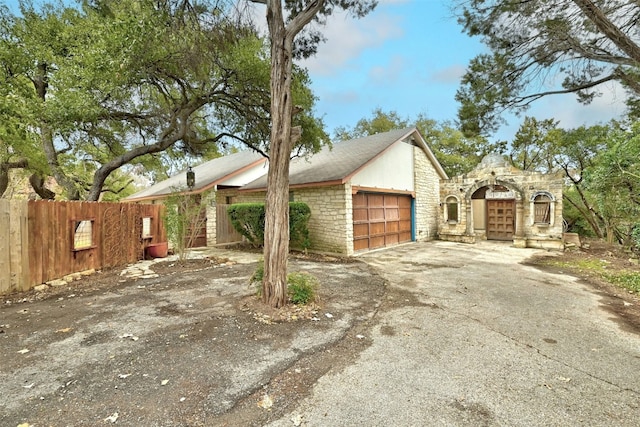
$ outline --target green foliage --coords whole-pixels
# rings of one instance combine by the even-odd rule
[[[630,0],[605,0],[597,2],[578,0],[571,2],[552,0],[515,1],[507,0],[456,0],[452,6],[465,33],[479,38],[490,52],[478,54],[469,64],[455,99],[461,104],[458,115],[462,131],[468,136],[493,134],[504,121],[502,114],[507,111],[522,113],[535,101],[542,97],[565,93],[573,93],[579,102],[587,104],[600,94],[600,88],[614,81],[620,82],[627,91],[630,106],[637,111],[640,76],[636,65],[639,60],[637,39],[634,34],[637,19],[640,14],[640,4]],[[623,38],[630,44],[623,47],[620,42]]]
[[[264,203],[240,203],[231,205],[226,209],[234,229],[243,236],[251,243],[255,246],[262,246],[264,238],[265,212],[265,207]]]
[[[270,133],[269,112],[270,63],[267,46],[250,25],[230,18],[228,4],[211,0],[200,1],[190,7],[172,1],[103,0],[78,2],[77,7],[64,2],[21,2],[21,14],[13,16],[5,7],[0,14],[0,168],[26,158],[28,170],[44,177],[53,176],[63,189],[63,197],[96,200],[105,192],[111,200],[126,194],[131,183],[131,170],[142,171],[152,177],[161,176],[173,167],[181,170],[183,159],[213,158],[222,146],[245,145],[266,152]],[[292,75],[294,103],[303,109],[294,119],[306,128],[298,148],[300,153],[317,151],[327,140],[321,120],[313,116],[314,98],[306,71],[299,69]]]
[[[165,215],[164,222],[167,232],[167,236],[172,248],[177,255],[180,261],[185,260],[189,249],[194,242],[203,226],[206,219],[202,213],[205,208],[196,197],[175,192],[165,200]]]
[[[635,271],[621,270],[611,271],[608,267],[608,263],[602,260],[585,258],[577,261],[567,262],[553,260],[548,262],[548,264],[572,270],[595,275],[614,284],[640,294],[640,273]]]
[[[261,246],[264,242],[265,212],[265,207],[264,203],[239,203],[228,206],[227,211],[234,229],[246,238],[251,243],[255,246]],[[300,202],[289,202],[289,211],[290,240],[293,245],[307,250],[311,244],[308,227],[308,221],[311,215],[311,210],[307,204]]]
[[[621,271],[613,273],[604,275],[613,283],[629,290],[636,293],[640,294],[640,273],[636,272],[629,272]]]
[[[308,222],[311,215],[311,209],[306,203],[298,202],[289,202],[289,209],[290,241],[293,246],[298,247],[304,250],[308,249],[311,245],[308,227]]]
[[[304,272],[292,272],[287,275],[287,291],[290,301],[294,304],[303,305],[312,302],[316,299],[316,292],[318,285],[317,279],[311,274]]]

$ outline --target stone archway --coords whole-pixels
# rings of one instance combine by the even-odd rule
[[[477,181],[469,187],[465,194],[466,204],[468,211],[467,233],[479,236],[488,240],[500,240],[513,241],[517,245],[519,240],[523,240],[523,202],[522,191],[513,183],[497,179],[493,175],[486,179]]]

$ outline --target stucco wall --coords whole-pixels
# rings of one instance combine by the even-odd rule
[[[434,239],[437,235],[438,221],[438,209],[440,201],[439,185],[440,177],[425,153],[420,147],[413,147],[413,151],[415,183],[415,236],[417,241]]]
[[[405,191],[414,191],[414,164],[413,159],[415,147],[403,141],[392,146],[389,150],[366,166],[365,168],[352,177],[350,181],[353,186],[357,186]]]

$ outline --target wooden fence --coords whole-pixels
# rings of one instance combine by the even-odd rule
[[[97,270],[124,265],[144,258],[146,245],[166,241],[166,233],[162,217],[163,205],[87,202],[21,201],[0,201],[0,294],[27,290],[36,285],[74,273],[93,269]]]

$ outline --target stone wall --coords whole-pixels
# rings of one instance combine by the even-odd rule
[[[438,227],[438,209],[440,201],[439,188],[440,177],[424,151],[418,147],[414,147],[415,217],[415,236],[417,241],[434,239],[437,235]]]
[[[489,155],[472,171],[467,174],[440,181],[440,198],[441,204],[438,225],[439,237],[444,240],[471,242],[486,238],[485,231],[474,227],[473,222],[474,209],[472,207],[472,197],[476,190],[498,186],[506,188],[515,201],[514,246],[559,249],[563,248],[563,225],[562,209],[563,207],[563,174],[544,174],[532,171],[522,171],[510,165],[501,155]],[[534,222],[533,198],[539,193],[551,197],[551,217],[548,224]],[[448,198],[454,196],[459,202],[458,221],[448,221],[446,213]],[[483,201],[474,200],[475,209],[485,206]]]
[[[314,187],[292,190],[294,201],[304,202],[311,208],[311,216],[309,222],[311,248],[313,251],[353,255],[353,227],[351,186],[347,184],[323,187]]]

